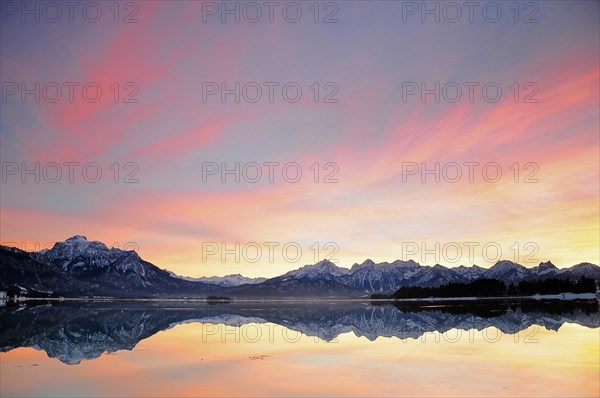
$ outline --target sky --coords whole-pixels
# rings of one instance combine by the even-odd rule
[[[184,276],[240,274],[271,277],[326,258],[345,268],[369,258],[377,262],[413,259],[421,264],[453,266],[477,264],[487,268],[503,258],[531,267],[548,260],[560,267],[600,260],[600,93],[599,2],[482,2],[471,11],[459,3],[372,1],[242,3],[193,1],[79,2],[71,9],[60,2],[1,2],[0,49],[2,93],[0,116],[0,155],[3,173],[0,188],[0,243],[36,251],[77,234],[123,249],[135,249],[145,260]]]

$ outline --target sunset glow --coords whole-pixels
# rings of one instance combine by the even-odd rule
[[[369,258],[379,262],[411,258],[423,264],[490,266],[502,258],[531,267],[549,259],[560,268],[583,262],[599,263],[599,60],[598,2],[543,2],[537,15],[538,23],[513,23],[511,14],[497,23],[421,23],[417,15],[402,23],[402,2],[341,2],[338,23],[315,24],[310,13],[296,24],[278,20],[272,23],[224,23],[208,13],[202,2],[179,2],[176,8],[160,1],[140,3],[136,23],[113,23],[109,12],[99,23],[29,24],[25,32],[17,16],[2,24],[1,45],[3,94],[0,126],[2,169],[0,243],[35,251],[76,234],[121,247],[135,248],[144,259],[183,276],[239,274],[271,277],[327,257],[346,267]],[[462,100],[435,102],[434,95],[407,95],[407,88],[421,87],[423,81],[428,89],[455,81],[463,90]],[[53,85],[36,104],[34,94],[11,94],[10,82],[25,83],[28,88],[54,81],[63,87],[62,99],[52,104]],[[207,94],[224,81],[228,90],[252,82],[237,104],[233,94]],[[80,87],[91,81],[102,87],[102,96],[95,104],[85,100]],[[281,86],[294,81],[303,89],[298,102],[284,101]],[[496,102],[485,101],[481,88],[490,81],[502,87],[502,97]],[[281,250],[289,242],[302,248],[301,258]],[[234,169],[239,162],[238,176],[214,171],[214,165]],[[65,82],[80,82],[71,104]],[[95,183],[96,168],[81,171],[91,161],[99,165],[103,176]],[[464,82],[479,82],[471,102]],[[297,167],[281,171],[291,161],[300,166],[302,177],[294,183]],[[221,247],[237,248],[238,260],[234,254],[222,258]],[[272,103],[265,82],[278,82]],[[254,98],[257,85],[262,89],[262,98],[253,104],[243,96]],[[206,243],[218,245],[220,252],[208,256]],[[67,162],[79,162],[69,182]],[[270,183],[267,162],[278,162]],[[62,177],[51,183],[57,172],[50,163],[61,165]],[[261,166],[262,179],[250,183],[257,172],[254,163]],[[433,174],[422,176],[423,169],[436,169],[440,183]],[[503,175],[497,182],[490,182],[499,167]],[[324,102],[334,89],[337,103]],[[278,243],[270,260],[268,242]],[[315,82],[319,82],[319,101],[315,101]],[[462,176],[453,183],[457,164]],[[454,96],[455,86],[448,86],[447,96]],[[467,245],[476,243],[471,256]]]
[[[134,350],[122,352],[118,355],[104,355],[96,360],[69,367],[73,381],[69,386],[71,392],[84,391],[98,396],[142,394],[156,396],[242,396],[250,389],[258,396],[323,395],[366,396],[376,395],[437,397],[456,396],[528,396],[533,395],[559,397],[576,393],[580,396],[593,396],[598,390],[598,344],[593,334],[576,325],[565,325],[560,343],[556,332],[533,327],[519,333],[519,337],[504,335],[497,330],[475,331],[451,330],[437,337],[432,333],[420,339],[379,338],[365,347],[366,338],[347,333],[328,343],[314,337],[304,336],[274,324],[252,324],[241,328],[191,323],[163,332],[139,343]],[[28,386],[21,393],[34,396],[49,390],[60,396],[65,390],[60,380],[67,365],[44,358],[45,354],[30,348],[5,353],[3,360],[16,364],[14,368],[3,370],[3,376],[15,386]],[[41,391],[37,385],[29,385],[18,366],[31,366],[30,363],[41,363],[45,373],[39,376],[40,384],[48,387]],[[256,383],[256,374],[267,375],[268,381]],[[536,343],[524,342],[523,336],[535,335]],[[315,365],[327,366],[327,371],[315,372]],[[3,387],[2,394],[13,395],[14,391]],[[545,347],[556,343],[556,350],[549,352]],[[501,337],[486,341],[484,335]]]

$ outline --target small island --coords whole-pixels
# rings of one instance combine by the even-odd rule
[[[232,302],[232,298],[224,296],[208,296],[205,301],[209,304],[228,304]]]

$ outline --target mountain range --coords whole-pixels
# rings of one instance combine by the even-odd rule
[[[350,268],[340,267],[327,260],[305,266],[273,278],[247,278],[238,274],[219,277],[192,278],[179,276],[143,260],[136,252],[110,248],[100,241],[90,241],[84,236],[76,235],[47,249],[37,252],[26,252],[13,247],[0,246],[0,290],[20,294],[32,295],[146,297],[205,297],[209,295],[226,295],[232,297],[358,297],[376,293],[390,293],[402,287],[412,286],[433,287],[453,282],[469,282],[477,279],[488,278],[500,280],[507,284],[528,280],[543,279],[552,277],[577,279],[584,276],[600,280],[600,267],[590,263],[581,263],[568,268],[559,269],[550,262],[544,262],[535,267],[529,268],[507,260],[499,261],[490,268],[476,266],[448,268],[438,264],[433,266],[421,265],[412,260],[377,263],[367,260]]]

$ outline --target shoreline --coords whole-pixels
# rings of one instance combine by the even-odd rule
[[[434,302],[441,301],[474,301],[497,300],[518,300],[522,299],[539,300],[558,300],[565,301],[581,299],[589,300],[590,299],[600,300],[596,293],[561,293],[559,294],[538,295],[540,294],[525,296],[501,296],[479,297],[433,297],[423,298],[379,299],[374,299],[369,301],[409,302],[416,301]]]
[[[375,299],[367,298],[315,298],[311,299],[295,298],[258,298],[237,299],[231,296],[231,301],[215,301],[204,298],[157,298],[113,297],[36,297],[4,298],[0,299],[0,303],[13,302],[38,301],[75,302],[182,302],[216,304],[222,304],[222,305],[238,303],[268,303],[287,302],[309,303],[332,302],[379,302],[383,303],[408,302],[479,301],[492,301],[521,300],[525,299],[530,300],[558,300],[562,301],[581,300],[589,300],[593,299],[600,301],[599,297],[597,293],[566,293],[543,295],[519,296],[467,297],[437,297],[415,298],[403,298],[399,299],[389,298],[379,298]]]

